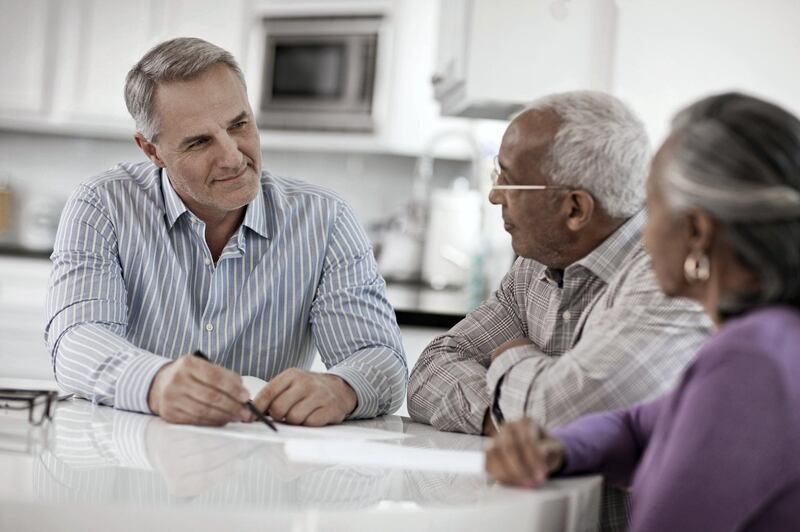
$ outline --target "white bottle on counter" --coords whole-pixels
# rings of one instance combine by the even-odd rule
[[[422,280],[434,288],[440,289],[445,287],[460,288],[465,286],[469,278],[474,258],[479,249],[481,238],[481,203],[483,199],[480,192],[469,188],[469,181],[462,177],[454,180],[452,188],[435,189],[431,195],[422,266]]]

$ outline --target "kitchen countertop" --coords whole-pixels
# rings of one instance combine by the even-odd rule
[[[10,241],[0,241],[0,256],[8,256],[24,258],[32,258],[48,260],[53,250],[32,250]]]
[[[277,435],[259,425],[232,424],[221,430],[171,425],[156,417],[96,405],[74,398],[58,405],[53,421],[38,428],[29,425],[23,413],[0,409],[0,514],[0,530],[139,530],[158,531],[281,530],[308,531],[363,530],[400,531],[427,530],[580,531],[597,530],[601,480],[598,476],[551,480],[539,490],[511,489],[490,481],[482,471],[483,437],[442,432],[394,415],[321,429],[299,429],[280,425]]]
[[[421,284],[410,283],[388,282],[387,287],[387,297],[395,309],[397,320],[400,325],[409,325],[449,329],[463,318],[470,309],[466,291],[450,289],[436,290]],[[49,260],[52,250],[31,250],[12,242],[0,242],[0,256]]]

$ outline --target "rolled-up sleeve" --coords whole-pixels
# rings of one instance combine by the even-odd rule
[[[332,227],[321,278],[312,307],[311,318],[313,337],[328,372],[339,376],[351,386],[357,395],[358,404],[349,419],[372,417],[395,412],[400,406],[405,396],[408,379],[407,363],[394,311],[385,294],[385,283],[378,273],[369,241],[349,207],[341,203]]]
[[[118,255],[116,233],[109,213],[94,190],[87,186],[81,186],[73,193],[62,214],[52,256],[53,268],[49,283],[46,308],[45,340],[51,355],[55,377],[61,386],[94,402],[132,411],[151,412],[146,401],[154,374],[170,360],[138,348],[124,338],[127,325],[127,294]]]

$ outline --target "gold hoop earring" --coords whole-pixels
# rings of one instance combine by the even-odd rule
[[[710,276],[710,262],[708,256],[704,253],[698,254],[690,254],[686,259],[684,263],[684,272],[686,280],[690,283],[707,281]]]

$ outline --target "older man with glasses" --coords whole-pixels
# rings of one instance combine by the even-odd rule
[[[505,229],[511,234],[514,251],[519,257],[494,295],[424,350],[409,379],[408,406],[411,417],[442,430],[491,435],[497,424],[529,416],[544,428],[555,428],[587,413],[625,407],[657,395],[671,387],[712,326],[696,303],[667,299],[661,292],[641,241],[646,176],[650,159],[648,138],[641,122],[621,101],[597,92],[573,92],[546,97],[518,115],[506,130],[495,166],[490,202],[502,206]],[[602,529],[624,528],[627,518],[624,496],[607,491],[603,509]]]

